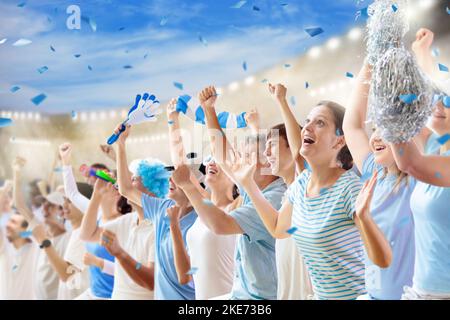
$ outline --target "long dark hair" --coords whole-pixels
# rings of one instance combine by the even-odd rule
[[[132,212],[132,207],[128,202],[127,198],[121,196],[117,203],[117,211],[123,215]]]
[[[343,135],[343,129],[342,129],[345,112],[345,108],[341,105],[335,102],[325,100],[319,102],[317,106],[324,106],[328,108],[332,113],[337,135]],[[346,144],[338,153],[337,160],[340,164],[343,169],[348,170],[352,168],[353,164],[353,159],[351,154]]]

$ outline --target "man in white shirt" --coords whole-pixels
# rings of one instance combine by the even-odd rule
[[[6,226],[5,232],[0,227],[0,299],[15,300],[31,300],[36,299],[35,291],[36,266],[39,250],[38,246],[30,240],[24,232],[27,230],[28,224],[24,217],[19,214],[12,214]]]

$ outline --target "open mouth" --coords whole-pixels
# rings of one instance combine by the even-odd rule
[[[376,145],[374,148],[376,152],[378,152],[382,151],[386,149],[386,146],[382,145]]]
[[[218,173],[218,170],[214,169],[215,168],[209,167],[207,173],[210,175],[214,175]]]
[[[303,143],[306,145],[310,145],[315,143],[315,142],[312,138],[308,137],[306,137],[303,139]]]

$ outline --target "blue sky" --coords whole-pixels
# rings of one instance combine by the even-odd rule
[[[358,9],[368,5],[368,1],[344,0],[268,0],[248,1],[239,9],[229,8],[240,0],[174,0],[128,1],[107,0],[85,1],[6,0],[0,3],[0,40],[7,39],[0,47],[0,110],[26,110],[56,113],[67,113],[73,110],[94,110],[128,106],[136,93],[145,91],[154,93],[162,101],[185,92],[194,93],[205,85],[214,84],[220,86],[245,77],[305,52],[309,47],[348,30],[355,24],[355,14]],[[66,26],[67,15],[66,8],[72,4],[79,5],[82,15],[95,21],[98,29],[94,32],[88,23],[82,21],[81,30],[69,30]],[[326,32],[312,39],[304,32],[305,27],[321,26]],[[38,106],[32,105],[30,98],[44,92],[48,98]],[[26,46],[16,47],[11,45],[20,38],[30,39],[32,43]],[[174,81],[184,84],[183,92],[173,86]],[[9,90],[14,84],[22,88],[13,94]],[[41,74],[36,70],[46,65],[49,70]],[[241,66],[245,60],[248,67],[246,72]],[[199,36],[206,40],[207,46],[199,40]],[[161,27],[161,19],[167,20]],[[253,6],[259,7],[259,11],[254,10]],[[74,54],[82,54],[78,59]],[[133,67],[125,69],[126,64]],[[49,49],[54,46],[55,52]]]

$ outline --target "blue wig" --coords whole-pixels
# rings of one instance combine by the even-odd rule
[[[165,198],[169,190],[169,181],[170,173],[165,168],[164,164],[157,162],[150,162],[147,160],[141,160],[137,166],[136,175],[140,177],[143,185],[145,188],[159,198]]]

